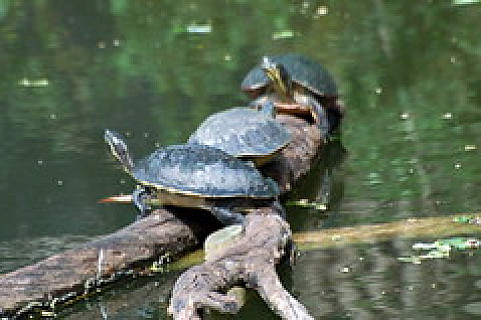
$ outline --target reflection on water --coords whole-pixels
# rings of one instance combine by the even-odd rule
[[[303,254],[292,275],[293,283],[292,289],[313,313],[318,316],[330,316],[336,314],[338,319],[371,319],[375,318],[392,319],[476,319],[478,316],[472,303],[479,303],[479,289],[473,283],[479,279],[479,270],[480,256],[462,253],[454,254],[451,259],[426,261],[420,265],[400,264],[396,258],[409,252],[412,242],[396,240],[367,247],[354,247],[335,250],[314,251]]]
[[[0,270],[7,271],[68,247],[74,237],[92,237],[113,231],[135,219],[132,207],[96,204],[105,195],[131,192],[134,183],[111,160],[102,139],[103,128],[112,128],[128,135],[135,155],[142,156],[156,146],[183,142],[208,114],[247,102],[239,87],[241,79],[262,54],[296,51],[305,53],[322,62],[339,82],[342,98],[348,107],[342,135],[343,148],[333,147],[334,157],[326,156],[289,197],[315,199],[322,195],[323,173],[329,176],[329,211],[324,215],[312,210],[288,208],[293,230],[308,230],[393,220],[413,216],[441,215],[456,212],[473,212],[481,208],[479,151],[481,131],[481,41],[478,34],[481,8],[475,1],[412,1],[392,2],[384,1],[265,2],[243,1],[180,2],[169,1],[27,1],[0,1],[0,60],[3,69],[0,79],[0,200],[2,254],[0,258]],[[420,266],[400,265],[395,258],[405,253],[410,243],[395,240],[371,246],[305,253],[292,271],[283,271],[285,281],[315,315],[333,319],[382,317],[386,318],[451,317],[473,318],[479,313],[477,255],[432,262]],[[73,318],[100,318],[106,312],[118,319],[165,318],[165,302],[175,274],[168,274],[156,283],[136,284],[150,288],[143,301],[120,309],[102,307],[116,300],[134,300],[139,291],[129,287],[117,295],[115,291],[87,302],[102,313],[89,317],[80,306]],[[266,314],[263,318],[274,318],[254,295],[240,319]],[[31,239],[51,239],[47,243]],[[17,244],[26,249],[16,251]]]
[[[73,248],[92,239],[92,237],[86,236],[61,235],[56,237],[49,237],[49,236],[33,238],[21,238],[8,240],[0,242],[0,256],[2,260],[0,272],[3,273],[14,269],[19,266],[31,264],[45,257],[50,256],[59,252]]]

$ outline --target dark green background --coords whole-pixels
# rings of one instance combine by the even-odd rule
[[[131,191],[135,184],[113,162],[101,137],[105,127],[126,133],[134,155],[144,155],[156,146],[183,142],[205,117],[216,111],[248,102],[238,88],[245,73],[265,54],[294,51],[304,53],[323,63],[338,81],[347,112],[342,134],[343,151],[339,144],[329,148],[316,169],[289,195],[293,199],[317,196],[321,175],[329,173],[332,200],[327,216],[311,210],[289,208],[289,219],[295,231],[396,220],[414,216],[429,216],[480,210],[481,164],[478,148],[481,134],[481,5],[473,1],[461,4],[457,1],[250,1],[246,0],[202,1],[107,1],[1,0],[0,5],[0,159],[0,271],[9,271],[94,237],[114,231],[132,221],[136,212],[129,206],[96,204],[103,196]],[[400,264],[395,257],[410,254],[412,241],[395,240],[369,246],[303,253],[297,266],[282,272],[286,286],[318,317],[329,319],[459,319],[477,318],[481,312],[479,255],[460,255],[457,259],[429,261],[420,265]],[[165,317],[165,304],[176,273],[167,273],[150,282],[134,283],[76,306],[72,319],[102,319],[102,312],[111,319],[156,319]],[[275,318],[253,294],[239,319]],[[125,299],[125,308],[108,309],[108,302]],[[338,271],[349,265],[349,274]]]

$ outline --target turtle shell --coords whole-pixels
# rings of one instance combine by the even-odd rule
[[[338,97],[338,89],[336,84],[330,73],[321,65],[315,61],[301,54],[295,53],[289,53],[280,55],[268,56],[272,61],[283,65],[291,77],[293,82],[309,90],[316,95],[323,97]],[[242,82],[241,87],[243,91],[251,91],[261,89],[269,84],[269,80],[260,66],[258,65],[252,69],[251,69]]]
[[[168,192],[205,198],[241,197],[250,198],[272,198],[279,195],[279,189],[276,182],[272,179],[263,177],[259,171],[249,163],[238,159],[217,148],[201,145],[174,145],[158,149],[148,156],[136,163],[132,171],[133,177],[143,184]]]
[[[256,110],[248,108],[234,108],[211,115],[203,122],[189,138],[188,143],[193,143],[207,145],[216,147],[236,157],[257,158],[267,157],[283,149],[290,141],[290,135],[287,129],[271,117],[263,114]]]

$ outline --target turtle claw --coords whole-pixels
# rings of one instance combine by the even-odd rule
[[[142,188],[138,188],[133,192],[132,196],[133,202],[135,206],[138,210],[139,211],[138,218],[142,218],[147,216],[151,213],[152,209],[152,207],[148,204],[147,203],[148,198],[150,198],[151,194],[146,188],[140,187]]]

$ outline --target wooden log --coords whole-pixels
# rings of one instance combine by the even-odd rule
[[[34,308],[45,309],[59,302],[67,302],[79,296],[87,295],[98,286],[104,283],[110,282],[127,274],[134,274],[133,270],[143,262],[162,257],[166,263],[178,254],[198,245],[199,241],[206,233],[195,224],[191,224],[179,219],[174,211],[158,210],[153,215],[137,221],[126,227],[114,233],[87,243],[78,247],[50,257],[37,263],[0,276],[0,305],[3,314],[10,316],[30,312]]]
[[[166,209],[156,210],[151,216],[134,222],[130,225],[114,233],[89,242],[79,247],[53,256],[37,263],[0,276],[0,315],[10,316],[25,313],[36,307],[51,307],[68,302],[95,290],[96,287],[127,275],[135,274],[135,268],[145,262],[159,259],[166,263],[176,256],[199,245],[208,233],[220,225],[206,223],[207,213],[201,216],[189,214],[190,210]],[[291,143],[274,162],[265,168],[265,173],[277,180],[283,193],[289,191],[294,183],[309,170],[311,163],[318,153],[321,142],[318,128],[300,119],[288,116],[279,115],[277,119],[288,128],[292,135]]]
[[[182,274],[174,286],[169,311],[175,319],[200,319],[199,309],[209,307],[225,313],[236,313],[242,304],[234,297],[228,294],[228,289],[240,282],[244,283],[247,287],[254,288],[267,303],[271,309],[284,319],[314,319],[298,301],[284,289],[275,271],[275,266],[284,255],[291,233],[288,223],[283,219],[275,214],[274,209],[266,209],[247,215],[242,234],[239,238],[234,239],[223,248],[218,250],[215,257],[211,258],[201,265],[193,267]]]

